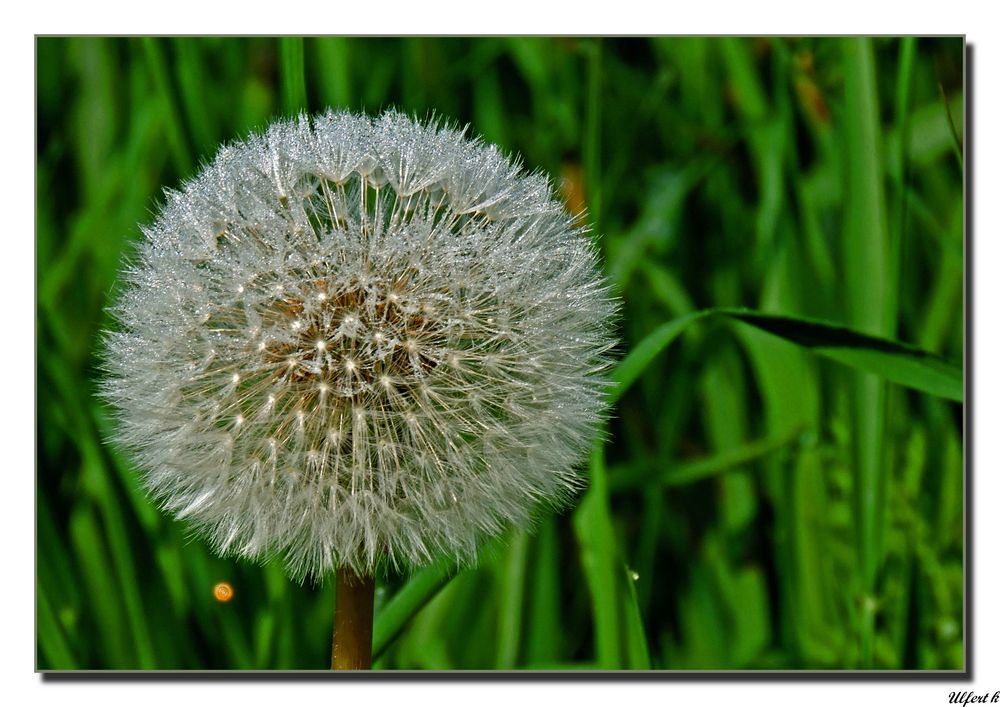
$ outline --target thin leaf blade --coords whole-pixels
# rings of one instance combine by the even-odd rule
[[[898,341],[863,334],[848,328],[814,319],[767,314],[750,311],[722,309],[716,311],[719,315],[749,324],[754,327],[809,349],[818,354],[864,372],[872,373],[886,380],[927,393],[958,402],[963,401],[963,372],[961,368],[929,352]]]

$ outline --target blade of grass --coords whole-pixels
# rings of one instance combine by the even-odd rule
[[[713,532],[703,542],[703,555],[706,568],[709,572],[721,604],[725,609],[724,616],[727,628],[727,657],[734,667],[743,668],[764,649],[769,638],[766,595],[763,589],[763,577],[758,572],[733,566],[727,559],[726,539],[721,533]]]
[[[190,37],[179,37],[173,41],[177,56],[176,72],[181,101],[196,153],[205,156],[218,142],[219,128],[217,112],[208,108],[205,104],[209,91],[205,84],[206,77],[203,72],[203,61],[201,56],[203,41]]]
[[[904,238],[906,231],[906,190],[908,183],[909,154],[903,147],[909,144],[910,134],[910,97],[916,45],[916,37],[904,37],[900,43],[898,77],[896,83],[895,110],[897,132],[895,136],[896,143],[890,152],[892,158],[889,169],[892,179],[897,186],[899,192],[894,204],[893,217],[893,232],[891,236],[891,253],[888,265],[893,269],[892,282],[899,282],[899,275],[902,265]],[[894,314],[898,308],[899,288],[893,288],[887,292],[887,309]],[[885,331],[890,335],[895,336],[895,329]]]
[[[190,146],[183,130],[184,122],[169,77],[161,47],[161,39],[150,37],[144,37],[140,39],[145,59],[165,113],[165,127],[167,138],[178,174],[184,178],[191,173],[194,163]]]
[[[782,173],[781,168],[785,132],[780,122],[773,119],[760,74],[749,52],[749,39],[731,37],[721,40],[722,47],[736,100],[736,105],[746,127],[760,193],[755,226],[758,253],[767,253],[775,234],[777,219],[783,207]]]
[[[134,651],[135,667],[145,670],[158,667],[156,655],[146,617],[146,610],[143,606],[141,584],[138,577],[136,564],[132,559],[133,551],[119,506],[117,494],[107,486],[106,470],[100,463],[96,449],[85,456],[83,473],[94,479],[97,502],[100,509],[111,554],[113,567],[117,575],[123,598],[125,614],[128,620]]]
[[[86,197],[90,197],[102,186],[108,161],[113,154],[119,125],[120,113],[114,109],[120,76],[115,54],[117,39],[96,37],[77,37],[69,40],[67,46],[75,75],[74,90],[76,94],[75,109],[71,115],[73,144],[80,184]]]
[[[50,508],[49,491],[40,485],[36,502],[36,534],[38,546],[46,549],[44,553],[39,553],[36,559],[38,575],[36,582],[40,591],[45,588],[57,611],[64,607],[74,610],[80,605],[80,592],[74,581],[75,573],[72,565],[73,559]]]
[[[400,62],[402,104],[409,110],[419,114],[425,113],[430,106],[428,102],[428,84],[423,78],[428,74],[427,67],[427,41],[420,37],[408,37],[400,40],[399,44],[401,57]]]
[[[916,37],[904,37],[900,44],[894,108],[899,134],[899,144],[890,149],[887,173],[891,181],[898,185],[898,193],[893,201],[885,205],[891,219],[887,233],[889,252],[887,265],[890,269],[888,277],[893,286],[887,291],[885,306],[888,322],[883,333],[893,337],[897,334],[901,292],[903,288],[901,277],[908,248],[906,221],[906,191],[909,186],[909,156],[903,148],[909,141],[910,95],[916,47]],[[905,657],[905,645],[900,639],[904,634],[900,627],[907,623],[905,613],[889,610],[885,612],[885,640],[891,643],[890,657],[882,664],[892,668],[902,668]],[[888,581],[899,580],[897,585],[904,598],[893,603],[897,606],[906,606],[910,604],[907,593],[912,582],[910,578],[913,553],[908,547],[898,550],[900,557],[898,571]],[[906,410],[898,391],[886,390],[884,413],[887,425]]]
[[[931,353],[902,342],[865,334],[842,326],[810,318],[781,316],[748,310],[721,308],[695,312],[663,324],[640,341],[610,374],[615,385],[609,392],[610,402],[616,402],[644,373],[667,347],[695,321],[712,317],[722,317],[752,325],[756,328],[811,350],[815,353],[866,373],[927,393],[959,402],[963,399],[963,372],[961,368]]]
[[[121,598],[108,570],[111,563],[95,513],[88,503],[79,503],[70,516],[69,529],[73,554],[78,564],[87,599],[82,608],[87,615],[80,618],[96,630],[96,639],[99,643],[99,649],[93,652],[94,663],[83,663],[83,667],[97,667],[115,669],[133,669],[137,667],[129,643],[129,631],[123,617]]]
[[[624,667],[630,670],[649,670],[651,666],[650,652],[646,637],[641,611],[638,602],[635,583],[641,580],[640,576],[622,565],[618,582],[622,585],[621,593],[623,597],[623,614],[624,652],[626,659]]]
[[[608,273],[611,280],[623,286],[631,280],[634,272],[642,267],[650,270],[663,269],[657,263],[657,259],[649,257],[651,252],[661,252],[676,248],[681,237],[684,206],[693,191],[700,186],[705,178],[717,164],[718,159],[710,155],[695,158],[681,168],[672,167],[661,167],[650,176],[641,201],[641,214],[632,227],[622,234],[605,239],[604,246],[608,253]],[[675,295],[675,292],[663,294]]]
[[[612,491],[619,491],[633,488],[636,486],[653,484],[665,487],[683,486],[726,473],[767,456],[793,443],[802,432],[802,428],[794,428],[788,432],[753,441],[694,461],[680,461],[666,465],[663,471],[653,474],[647,474],[643,469],[633,470],[627,473],[609,473],[609,486]]]
[[[524,609],[527,550],[527,536],[523,530],[515,530],[506,549],[507,556],[501,567],[499,626],[497,649],[496,668],[502,670],[513,669],[517,662],[520,644],[522,620]]]
[[[683,642],[672,650],[669,658],[670,664],[682,669],[724,669],[732,667],[729,656],[730,632],[724,621],[724,611],[708,570],[699,558],[693,557],[690,562],[691,566],[689,584],[680,595],[678,610],[678,631]]]
[[[751,417],[746,394],[748,387],[744,378],[744,370],[735,347],[731,343],[717,347],[701,379],[702,417],[707,441],[713,449],[721,452],[738,447],[746,442]],[[751,523],[757,509],[756,490],[750,482],[745,470],[732,469],[729,473],[720,479],[718,504],[723,526],[727,532],[735,534]]]
[[[722,309],[715,312],[719,315],[748,324],[810,350],[817,354],[864,372],[874,374],[882,379],[951,400],[961,402],[963,398],[963,372],[961,368],[932,353],[908,344],[880,337],[863,334],[858,331],[819,320],[801,317],[788,317],[741,310]]]
[[[803,636],[821,620],[811,611],[809,598],[818,582],[809,565],[802,563],[796,551],[802,537],[813,534],[810,527],[802,524],[803,505],[796,492],[803,469],[796,464],[802,453],[801,446],[796,454],[777,454],[761,458],[760,489],[774,517],[768,524],[774,571],[775,590],[769,598],[769,611],[774,614],[775,641],[781,649],[795,655],[812,655]],[[820,383],[815,362],[803,350],[741,322],[730,320],[734,333],[742,345],[755,379],[762,406],[761,422],[767,436],[807,437],[820,428]],[[775,257],[766,259],[759,305],[765,311],[801,312],[803,292],[800,279],[802,252],[798,247],[797,230],[786,222],[779,232]]]
[[[492,666],[495,659],[495,627],[496,606],[493,593],[489,591],[491,583],[488,570],[484,567],[458,572],[451,576],[427,603],[409,619],[405,633],[395,641],[394,652],[402,664],[410,667],[441,670],[466,667],[482,669]],[[476,644],[483,629],[490,629],[485,645]],[[450,650],[452,644],[457,644],[458,650]],[[484,556],[492,556],[491,552],[483,552]],[[461,627],[457,633],[452,627]]]
[[[880,125],[873,49],[869,38],[858,37],[843,39],[845,114],[850,117],[844,121],[846,180],[843,249],[843,263],[848,321],[862,332],[882,336],[893,328],[888,293],[895,290],[896,282],[890,282],[889,250],[881,167]],[[875,376],[864,375],[855,379],[853,403],[858,559],[858,574],[861,614],[861,667],[872,668],[874,662],[876,583],[881,551],[880,529],[884,503],[887,451],[884,445],[885,407],[885,384]]]
[[[655,358],[693,322],[710,315],[712,310],[704,310],[675,319],[662,325],[641,340],[617,365],[611,375],[612,381],[616,384],[609,392],[610,403],[617,401],[653,362]]]
[[[121,509],[123,505],[108,476],[109,470],[103,461],[96,431],[79,397],[80,390],[73,385],[67,371],[50,365],[43,359],[46,374],[54,381],[74,420],[73,426],[78,435],[76,440],[81,456],[81,479],[84,489],[93,499],[99,509],[112,558],[111,566],[117,575],[134,650],[135,668],[148,669],[156,667],[156,657],[147,621],[128,532]]]
[[[639,526],[633,556],[633,565],[642,580],[636,587],[636,594],[640,612],[648,616],[655,589],[659,589],[658,580],[664,571],[658,560],[658,555],[661,548],[662,535],[665,524],[665,503],[664,494],[661,489],[647,486],[643,491],[641,522]],[[614,479],[614,474],[610,474],[610,479]]]
[[[529,617],[525,631],[525,663],[536,664],[557,660],[560,656],[561,618],[559,544],[555,518],[550,516],[541,523],[534,541],[535,551],[530,563],[531,570],[528,580],[529,591],[526,596],[529,606]]]
[[[950,104],[943,86],[939,84],[939,91],[946,115],[951,139],[952,150],[960,170],[964,170],[964,150],[962,142],[957,129],[955,121],[952,115]]]
[[[622,667],[621,624],[619,614],[619,585],[618,581],[619,564],[615,555],[616,540],[609,506],[603,443],[597,442],[591,455],[590,472],[590,487],[573,515],[573,526],[579,545],[580,558],[590,592],[597,662],[601,669],[618,669]]]
[[[39,586],[36,593],[38,654],[36,654],[36,669],[55,670],[75,670],[78,666],[46,592]]]
[[[602,98],[602,44],[600,39],[595,39],[588,43],[587,66],[587,104],[584,153],[586,199],[591,221],[597,232],[601,232],[602,201],[601,178],[601,144],[602,116],[601,112]]]
[[[319,37],[310,39],[316,59],[315,75],[320,76],[319,89],[320,95],[327,106],[336,108],[350,105],[352,98],[352,92],[350,72],[350,64],[352,56],[352,43],[356,44],[357,40],[341,37]]]
[[[663,268],[647,261],[643,266],[642,270],[648,282],[652,294],[673,316],[680,316],[692,312],[695,308],[690,296],[677,277]]]
[[[478,77],[473,84],[473,112],[476,129],[480,132],[487,141],[494,142],[498,144],[508,144],[508,134],[509,130],[505,119],[504,98],[500,83],[499,75],[495,68],[490,68]]]
[[[373,630],[372,647],[373,660],[377,659],[405,628],[408,623],[455,575],[455,568],[453,564],[442,561],[424,568],[413,575],[403,588],[398,591],[375,618]]]
[[[308,111],[308,104],[306,86],[304,56],[304,41],[302,37],[281,37],[280,41],[280,66],[282,109],[286,115],[294,115],[304,111]]]
[[[265,670],[271,667],[271,660],[275,629],[275,617],[273,612],[265,611],[259,613],[254,628],[254,642],[255,648],[254,652],[255,670]]]

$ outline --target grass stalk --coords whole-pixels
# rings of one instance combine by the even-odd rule
[[[890,294],[897,284],[889,281],[892,272],[882,176],[880,128],[874,54],[870,38],[844,39],[845,107],[844,135],[846,148],[845,185],[844,278],[848,295],[847,312],[850,324],[866,333],[881,335],[891,329]],[[861,647],[861,666],[873,668],[877,580],[880,560],[886,474],[884,438],[886,392],[884,383],[869,374],[855,378],[853,396],[853,425],[855,456],[855,511],[857,515],[857,540]]]
[[[304,40],[300,37],[283,37],[280,44],[280,76],[282,107],[286,115],[293,115],[308,109],[304,59]]]
[[[184,122],[175,92],[172,86],[163,54],[157,38],[143,37],[141,41],[145,59],[164,109],[164,122],[167,138],[178,174],[186,177],[191,171],[194,165],[191,147],[183,129]]]

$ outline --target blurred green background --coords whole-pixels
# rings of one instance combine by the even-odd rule
[[[659,38],[655,39],[38,38],[37,43],[37,667],[41,669],[322,669],[328,666],[334,585],[297,586],[279,568],[222,560],[146,500],[128,460],[106,445],[110,414],[93,396],[99,373],[95,351],[122,258],[162,200],[162,188],[176,188],[225,142],[244,136],[278,116],[337,107],[375,112],[387,106],[454,119],[557,178],[572,209],[585,208],[623,303],[622,357],[663,324],[708,307],[733,306],[818,319],[920,346],[960,365],[963,358],[963,185],[964,45],[962,39]],[[588,470],[592,484],[575,509],[542,515],[531,532],[516,528],[486,549],[479,567],[455,571],[443,564],[412,576],[381,576],[376,598],[376,667],[418,669],[558,668],[757,669],[961,669],[965,667],[963,405],[884,381],[731,319],[708,317],[693,322],[651,359],[621,398]],[[235,591],[228,604],[213,599],[213,586],[224,579]]]

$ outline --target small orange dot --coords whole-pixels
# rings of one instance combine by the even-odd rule
[[[227,582],[223,581],[216,584],[213,589],[213,593],[214,597],[218,602],[223,603],[229,602],[234,597],[234,591],[232,586]]]

